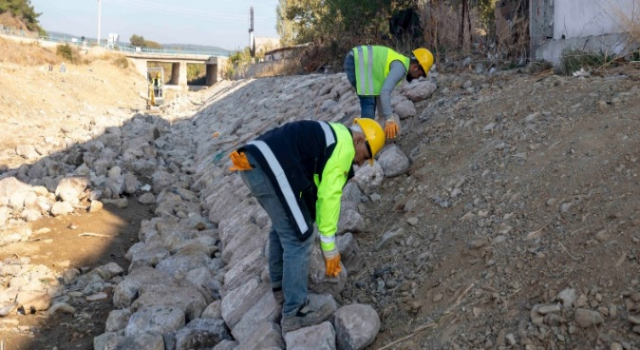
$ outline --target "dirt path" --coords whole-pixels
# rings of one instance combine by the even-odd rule
[[[89,271],[96,267],[112,262],[126,268],[129,262],[123,257],[131,245],[137,241],[141,221],[152,217],[151,208],[131,200],[129,208],[123,209],[108,205],[100,212],[43,219],[26,227],[34,232],[29,242],[16,243],[3,247],[0,253],[0,261],[27,258],[30,264],[46,266],[59,275],[70,269]],[[105,289],[108,298],[97,301],[87,301],[81,297],[70,297],[76,309],[74,315],[57,313],[52,315],[42,312],[11,316],[0,319],[0,337],[4,342],[4,348],[8,350],[19,349],[82,349],[93,349],[93,337],[102,333],[109,312],[113,309],[111,287]]]

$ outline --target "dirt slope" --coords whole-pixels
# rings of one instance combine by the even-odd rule
[[[137,73],[132,68],[122,69],[113,64],[117,56],[82,56],[91,63],[77,65],[66,63],[66,73],[60,73],[60,60],[48,49],[32,45],[21,45],[0,38],[0,85],[0,103],[1,107],[0,122],[3,126],[0,131],[0,149],[5,154],[0,154],[0,163],[11,167],[21,163],[19,159],[10,159],[18,144],[44,145],[44,138],[61,132],[63,127],[69,132],[86,126],[101,115],[125,115],[133,109],[143,109],[146,102],[138,96],[145,86],[144,78]],[[53,62],[53,70],[49,71],[49,61]],[[34,65],[27,58],[35,60]]]
[[[357,237],[369,257],[369,270],[353,279],[352,295],[362,302],[373,303],[382,314],[384,330],[371,348],[377,348],[410,334],[409,338],[393,347],[397,349],[492,349],[501,347],[535,349],[607,349],[615,342],[636,350],[640,339],[627,317],[637,315],[640,235],[638,163],[640,140],[640,92],[637,66],[607,72],[603,77],[575,78],[545,74],[533,76],[510,73],[491,78],[473,75],[441,77],[439,91],[429,101],[417,107],[419,116],[405,121],[400,147],[413,157],[410,173],[383,184],[380,202],[366,204],[367,227],[374,233]],[[558,303],[558,293],[572,288],[577,299],[561,311],[532,318],[532,306]],[[405,233],[392,248],[377,252],[375,248],[381,234],[403,227]],[[589,328],[580,327],[578,307],[599,312],[605,322]],[[468,80],[476,91],[472,93],[460,89]]]

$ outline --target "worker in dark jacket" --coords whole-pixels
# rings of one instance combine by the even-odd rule
[[[377,103],[375,99],[379,98],[382,115],[385,121],[385,133],[387,138],[394,139],[399,132],[399,119],[392,113],[391,102],[391,93],[395,87],[405,77],[409,82],[420,77],[425,77],[433,65],[434,59],[432,53],[424,48],[414,49],[412,57],[406,57],[387,47],[379,46],[364,45],[353,48],[346,56],[344,66],[347,77],[351,84],[355,88],[360,100],[361,110],[361,117],[375,119],[375,114]]]
[[[326,264],[326,275],[337,277],[341,270],[340,258],[335,241],[343,186],[353,174],[353,164],[362,165],[366,160],[373,161],[373,157],[381,150],[385,143],[385,137],[381,126],[373,119],[357,119],[351,128],[338,124],[315,121],[301,121],[293,122],[272,130],[245,145],[230,155],[233,165],[230,170],[239,171],[244,182],[271,219],[272,229],[269,235],[269,270],[272,288],[277,299],[284,300],[282,315],[282,331],[286,332],[320,323],[330,316],[330,304],[313,309],[308,305],[307,286],[310,255],[313,242],[314,222],[318,225],[320,244]]]

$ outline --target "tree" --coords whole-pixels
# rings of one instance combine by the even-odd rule
[[[146,47],[146,42],[143,36],[139,36],[135,34],[133,34],[130,39],[130,43],[132,46],[145,47]]]
[[[287,15],[288,7],[288,0],[279,0],[279,4],[277,5],[276,12],[277,16],[276,29],[281,41],[282,46],[288,46],[294,44],[294,38],[298,35],[295,31],[293,21],[288,19]]]
[[[31,5],[30,0],[0,0],[0,14],[7,12],[9,12],[24,23],[28,30],[33,31],[44,32],[39,24],[38,17],[42,14],[36,13],[34,7]]]
[[[145,40],[143,36],[139,36],[135,34],[133,34],[130,38],[130,44],[133,46],[144,48],[161,49],[162,45],[154,41],[146,40]]]

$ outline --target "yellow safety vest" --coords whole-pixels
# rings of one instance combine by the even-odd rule
[[[407,72],[410,64],[410,59],[387,47],[371,45],[356,46],[352,51],[354,56],[357,94],[361,96],[378,96],[382,88],[384,82],[389,72],[391,63],[397,60],[403,63]]]

